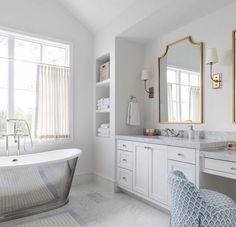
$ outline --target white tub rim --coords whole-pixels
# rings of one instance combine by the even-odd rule
[[[27,166],[38,165],[51,164],[65,161],[74,159],[82,155],[82,151],[80,149],[76,148],[68,148],[66,149],[59,149],[48,151],[42,152],[32,153],[21,155],[5,156],[1,156],[0,159],[0,169],[3,168],[18,167]]]

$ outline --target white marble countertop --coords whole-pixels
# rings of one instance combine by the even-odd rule
[[[132,141],[147,143],[158,144],[163,145],[167,145],[181,147],[191,148],[200,149],[221,147],[221,148],[225,146],[227,142],[228,141],[209,139],[198,139],[190,140],[186,138],[174,137],[157,136],[149,137],[151,136],[135,135],[117,135],[116,138],[117,139]]]
[[[219,149],[209,149],[204,151],[204,150],[200,152],[200,155],[201,157],[215,159],[227,161],[236,162],[236,150],[233,150],[229,151],[231,150]]]

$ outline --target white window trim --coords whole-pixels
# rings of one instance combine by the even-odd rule
[[[12,34],[16,34],[20,36],[25,36],[29,37],[29,41],[32,37],[32,41],[38,40],[36,39],[42,40],[46,40],[53,43],[61,43],[66,45],[69,46],[69,50],[70,56],[69,55],[70,71],[70,123],[70,138],[47,141],[41,140],[43,141],[39,141],[36,139],[34,139],[33,142],[36,148],[45,148],[49,146],[62,145],[70,144],[74,142],[74,104],[73,106],[74,100],[74,69],[74,46],[72,42],[71,41],[67,41],[46,36],[33,33],[26,32],[21,30],[9,28],[8,27],[0,26],[0,33],[4,33],[8,35],[12,33]],[[0,142],[0,148],[1,150],[6,147],[5,146],[5,141],[3,140],[1,141]],[[15,147],[14,145],[10,145],[9,147],[10,149]],[[11,89],[8,89],[8,100],[9,98],[9,90]],[[14,111],[13,109],[12,114]],[[8,81],[11,82],[13,81]]]

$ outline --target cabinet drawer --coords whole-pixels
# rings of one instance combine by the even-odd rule
[[[207,169],[208,169],[220,172],[229,173],[227,174],[232,174],[236,175],[236,162],[225,161],[212,159],[207,158],[206,157],[204,163],[206,164],[204,165],[206,170]]]
[[[117,164],[119,167],[131,170],[133,169],[133,153],[129,151],[119,150],[117,152]]]
[[[118,182],[118,185],[123,186],[127,188],[132,189],[132,172],[128,170],[120,168],[118,168],[117,176],[118,180],[117,178]]]
[[[194,164],[195,164],[196,160],[195,153],[195,149],[190,149],[186,148],[176,147],[169,146],[168,149],[168,159],[178,161]]]
[[[130,141],[121,140],[117,140],[117,149],[129,151],[132,151],[133,149],[133,143]]]

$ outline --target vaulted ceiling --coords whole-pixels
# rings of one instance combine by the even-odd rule
[[[175,24],[175,21],[181,19],[186,22],[185,18],[190,21],[223,7],[235,1],[236,0],[57,0],[79,20],[84,25],[91,31],[95,33],[107,26],[120,19],[124,21],[126,17],[131,18],[137,23],[143,20],[144,18],[149,17],[149,22],[145,21],[142,25],[147,31],[150,20],[153,27],[158,28],[158,23],[161,25],[166,27],[166,20],[169,24]],[[188,14],[186,18],[184,14]],[[154,22],[156,26],[153,26]]]
[[[125,12],[128,14],[137,13],[142,15],[144,10],[148,17],[148,14],[156,9],[161,7],[162,4],[171,1],[169,0],[59,0],[65,8],[66,8],[83,24],[87,27],[90,31],[95,32],[105,27],[110,24],[114,20],[115,20]]]

